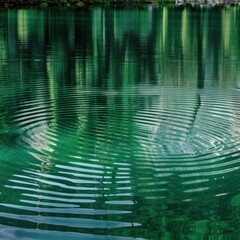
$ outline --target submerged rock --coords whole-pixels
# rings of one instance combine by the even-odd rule
[[[234,207],[240,207],[240,194],[239,194],[234,197],[233,198],[230,203],[231,206]]]

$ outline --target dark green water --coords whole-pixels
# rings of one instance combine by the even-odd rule
[[[121,9],[99,7],[81,11],[62,9],[45,10],[41,9],[0,10],[0,223],[0,239],[8,240],[59,239],[149,239],[172,240],[240,240],[240,27],[240,8],[189,9],[169,7],[151,7],[139,9],[130,7]]]

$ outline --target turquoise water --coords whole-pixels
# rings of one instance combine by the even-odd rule
[[[0,239],[12,240],[47,239],[98,239],[225,240],[239,239],[240,209],[240,33],[240,7],[220,8],[188,8],[153,6],[139,8],[128,6],[123,8],[99,7],[77,11],[69,9],[38,9],[0,10],[0,178]]]

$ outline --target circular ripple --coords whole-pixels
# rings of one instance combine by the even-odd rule
[[[17,130],[18,153],[24,151],[24,156],[16,155],[15,159],[25,163],[18,162],[18,171],[13,173],[4,186],[10,194],[13,190],[18,196],[11,202],[1,202],[1,217],[9,226],[15,220],[22,224],[34,228],[78,232],[91,234],[93,229],[96,235],[100,236],[103,230],[109,235],[120,235],[121,228],[127,230],[148,228],[145,221],[150,217],[149,204],[160,211],[159,215],[181,211],[178,207],[183,204],[191,217],[191,202],[200,202],[207,206],[206,200],[233,194],[235,189],[230,188],[240,166],[240,118],[239,91],[208,90],[194,91],[171,88],[153,88],[146,86],[126,90],[111,92],[98,90],[88,91],[79,91],[70,88],[66,91],[53,97],[39,96],[35,99],[20,102],[13,112],[11,120]],[[203,216],[211,213],[199,210],[198,215]],[[153,220],[154,225],[159,220]]]

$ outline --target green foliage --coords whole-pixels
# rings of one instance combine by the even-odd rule
[[[48,3],[42,3],[41,2],[40,7],[46,8],[44,7],[48,7]]]
[[[29,6],[39,6],[43,7],[50,6],[74,6],[78,8],[81,8],[86,5],[98,4],[115,3],[147,3],[158,2],[162,2],[162,0],[81,0],[83,1],[77,0],[0,0],[0,6],[10,7]],[[172,2],[172,0],[166,0],[166,2]]]
[[[82,2],[80,1],[76,3],[76,7],[79,8],[81,8],[85,6],[86,5]]]

